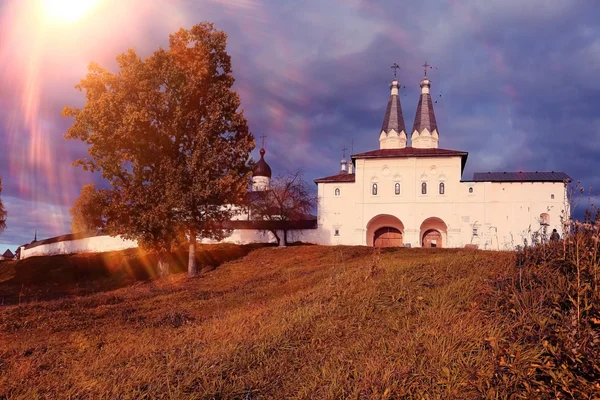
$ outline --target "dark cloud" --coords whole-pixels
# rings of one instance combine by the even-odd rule
[[[508,0],[472,1],[444,0],[403,3],[401,8],[396,1],[343,0],[296,2],[242,0],[230,1],[201,1],[179,0],[150,2],[105,0],[107,9],[98,18],[88,21],[86,36],[66,37],[70,32],[53,32],[39,61],[45,66],[40,69],[35,124],[22,117],[28,97],[18,79],[26,70],[0,66],[0,132],[5,146],[0,158],[4,187],[3,195],[9,211],[9,228],[0,238],[0,243],[15,244],[26,239],[37,225],[48,236],[68,229],[68,209],[83,184],[100,179],[70,166],[70,162],[86,154],[84,145],[61,138],[70,123],[59,115],[63,105],[81,105],[84,97],[72,87],[85,73],[88,62],[94,60],[109,68],[115,68],[115,56],[133,46],[142,56],[168,43],[168,33],[207,19],[228,33],[236,84],[251,129],[256,135],[267,134],[267,158],[274,172],[304,167],[308,180],[337,172],[342,146],[353,146],[356,153],[377,148],[379,132],[389,92],[390,64],[400,63],[401,99],[407,129],[412,128],[424,60],[435,66],[430,72],[441,146],[470,152],[464,178],[476,171],[527,170],[563,170],[587,186],[599,187],[597,154],[600,150],[597,111],[600,104],[600,83],[596,76],[600,60],[600,30],[595,20],[600,6],[588,1]],[[5,5],[0,10],[0,22],[6,22],[14,9]],[[27,67],[28,56],[17,55],[15,64]],[[9,49],[1,39],[0,54],[6,57]],[[4,23],[0,34],[11,37]]]

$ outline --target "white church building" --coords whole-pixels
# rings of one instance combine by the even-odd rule
[[[351,155],[350,160],[342,159],[340,173],[314,180],[318,186],[318,241],[322,244],[423,247],[476,247],[482,249],[506,250],[549,237],[553,229],[562,232],[561,215],[569,210],[566,198],[569,176],[562,172],[491,172],[475,173],[471,179],[463,179],[463,173],[468,157],[468,152],[440,148],[439,143],[443,138],[437,125],[430,93],[431,82],[426,76],[420,83],[421,93],[412,129],[406,129],[399,96],[400,83],[396,78],[390,83],[391,92],[379,137],[379,149]]]
[[[289,234],[293,241],[326,245],[359,245],[385,247],[471,247],[494,250],[508,250],[548,238],[553,229],[562,232],[561,218],[568,214],[567,185],[571,178],[563,172],[490,172],[474,173],[472,179],[462,179],[468,152],[439,148],[440,137],[430,93],[431,82],[426,75],[420,83],[421,93],[412,129],[406,129],[399,96],[400,83],[395,77],[390,85],[391,91],[379,137],[379,149],[351,155],[350,160],[343,158],[337,174],[317,179],[318,207],[316,219],[297,221]],[[33,242],[21,247],[21,258],[44,255],[111,251],[137,247],[137,242],[91,232],[83,232]],[[259,230],[256,221],[250,221],[247,212],[241,211],[231,223],[232,234],[222,242],[245,244],[255,242],[275,242],[275,236],[265,229]],[[269,191],[272,171],[265,159],[264,144],[252,176],[252,192]],[[199,238],[204,244],[212,240]]]

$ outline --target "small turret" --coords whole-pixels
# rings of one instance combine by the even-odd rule
[[[270,167],[264,159],[266,152],[264,148],[264,141],[265,135],[262,136],[263,141],[262,146],[260,153],[261,158],[257,163],[253,171],[252,182],[252,191],[264,191],[270,189],[270,181],[272,176],[272,172]]]
[[[342,158],[340,162],[340,174],[347,174],[348,172],[347,168],[348,164],[346,159],[345,156],[346,147],[344,147],[343,149],[342,147],[343,154]]]

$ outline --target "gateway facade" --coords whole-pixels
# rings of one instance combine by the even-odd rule
[[[350,161],[342,159],[340,173],[317,179],[319,201],[317,238],[321,244],[334,244],[380,246],[441,247],[463,247],[469,245],[482,249],[509,250],[523,244],[548,239],[553,229],[562,232],[561,218],[568,212],[567,191],[569,176],[562,172],[495,172],[475,173],[470,181],[462,178],[468,156],[468,152],[439,148],[440,137],[430,94],[431,81],[426,77],[420,82],[421,93],[412,130],[406,131],[399,95],[400,83],[395,79],[390,83],[391,92],[379,138],[379,149],[352,155]]]

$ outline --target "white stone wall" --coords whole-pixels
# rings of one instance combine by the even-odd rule
[[[542,213],[548,214],[547,236],[555,228],[561,233],[561,212],[565,207],[565,188],[563,183],[521,183],[461,182],[461,157],[420,157],[389,159],[356,159],[356,179],[354,183],[318,183],[319,209],[318,220],[321,244],[368,245],[367,228],[370,220],[381,215],[390,215],[402,221],[403,242],[415,247],[421,246],[423,223],[430,218],[441,219],[446,226],[446,232],[442,232],[444,247],[462,247],[468,244],[476,244],[479,248],[500,250],[513,248],[518,245],[522,245],[525,238],[531,243],[531,234],[542,229],[540,218]],[[421,194],[421,186],[424,182],[427,186],[427,194]],[[396,182],[400,184],[400,194],[396,195],[394,190]],[[444,194],[439,193],[439,184],[444,183]],[[373,184],[377,184],[377,195],[372,194]]]
[[[102,236],[95,236],[84,238],[64,241],[39,245],[28,249],[21,247],[21,259],[37,256],[42,256],[91,252],[95,253],[122,250],[137,247],[137,241],[126,240],[120,237]]]
[[[38,256],[46,256],[64,254],[91,253],[95,253],[124,250],[138,246],[136,241],[126,240],[118,236],[114,237],[104,235],[39,245],[28,249],[21,247],[21,259]],[[254,230],[234,230],[231,235],[219,243],[247,244],[254,243],[277,243],[273,233]],[[288,242],[301,241],[307,243],[318,243],[323,240],[319,237],[320,232],[315,229],[288,231]],[[199,239],[200,243],[208,244],[220,242],[206,239]],[[283,241],[283,232],[279,232],[279,236]]]

